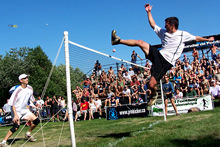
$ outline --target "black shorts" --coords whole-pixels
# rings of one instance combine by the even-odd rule
[[[164,99],[173,99],[174,98],[173,93],[172,93],[168,95],[164,94]]]
[[[52,114],[56,114],[58,112],[58,108],[52,108]]]
[[[151,73],[151,75],[155,78],[158,83],[160,80],[173,65],[171,64],[165,59],[164,58],[159,52],[160,51],[156,49],[158,48],[152,47],[150,44],[149,54],[148,56],[144,56],[152,62]]]

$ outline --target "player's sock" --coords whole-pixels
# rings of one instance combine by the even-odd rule
[[[28,136],[32,133],[28,131],[29,132],[26,132],[27,137]]]

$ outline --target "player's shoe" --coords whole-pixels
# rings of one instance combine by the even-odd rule
[[[1,147],[10,147],[10,145],[5,144],[7,143],[2,143],[1,141],[0,146]]]
[[[120,40],[120,37],[116,35],[116,30],[112,30],[111,39],[111,43],[112,45],[116,45],[119,44]]]
[[[31,142],[36,142],[34,141],[38,140],[30,135],[25,134],[25,139],[29,140]]]
[[[148,104],[148,106],[151,106],[155,104],[157,100],[158,95],[157,91],[156,94],[153,96]]]

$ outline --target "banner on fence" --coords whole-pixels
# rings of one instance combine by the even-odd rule
[[[0,113],[0,124],[5,124],[13,122],[12,121],[12,119],[11,112],[5,112],[7,113],[2,112],[4,113]]]
[[[140,103],[142,104],[137,104],[125,105],[114,107],[108,107],[106,111],[106,116],[107,120],[114,120],[122,118],[133,117],[144,117],[148,116],[148,112],[146,103]]]
[[[202,111],[211,110],[213,110],[213,105],[212,100],[210,95],[208,95],[206,96],[194,98],[187,98],[177,99],[176,98],[175,103],[177,107],[178,113],[187,113],[189,109],[194,108],[192,107],[196,107],[198,108]],[[162,100],[157,100],[157,102],[151,108],[152,116],[163,116],[163,113]],[[167,115],[176,115],[175,110],[174,110],[172,105],[171,102],[168,102],[167,113]]]

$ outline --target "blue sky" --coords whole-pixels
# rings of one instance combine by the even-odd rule
[[[110,36],[112,29],[116,29],[119,36],[124,39],[141,39],[153,45],[156,44],[160,44],[160,40],[148,24],[147,14],[144,8],[144,3],[149,3],[153,6],[152,13],[155,21],[158,26],[164,27],[164,19],[171,16],[178,16],[180,23],[179,29],[187,31],[196,36],[204,36],[216,34],[219,34],[219,27],[220,23],[219,16],[219,11],[220,1],[218,0],[163,0],[92,0],[30,0],[21,0],[17,1],[7,0],[0,0],[0,16],[1,20],[0,27],[0,38],[1,42],[0,47],[0,55],[3,55],[11,49],[9,48],[29,47],[33,48],[40,45],[51,61],[53,62],[63,37],[63,31],[69,31],[69,40],[99,51],[130,61],[130,56],[133,49],[144,59],[144,56],[140,49],[120,45],[116,46],[112,46],[110,40]],[[56,64],[64,63],[64,52],[63,49]],[[10,24],[16,24],[19,28],[11,28],[7,26]],[[112,49],[116,49],[116,53],[112,53]]]

